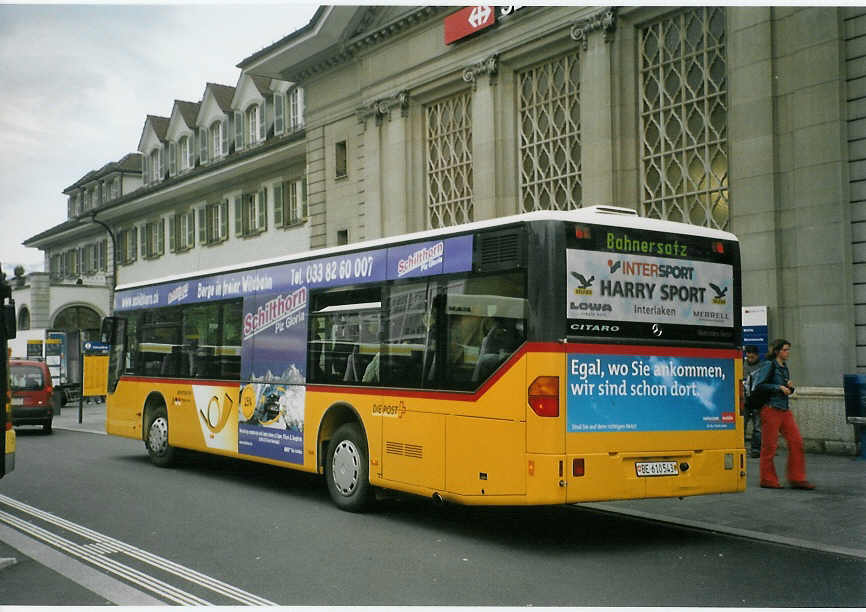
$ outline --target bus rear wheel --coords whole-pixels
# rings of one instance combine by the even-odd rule
[[[326,467],[326,480],[329,493],[335,504],[341,509],[352,512],[360,512],[368,508],[373,498],[373,491],[369,481],[369,460],[366,442],[359,426],[353,423],[347,423],[338,428],[329,444]]]
[[[176,453],[174,448],[168,444],[169,436],[169,426],[167,413],[164,407],[159,407],[149,413],[146,430],[145,443],[149,457],[152,463],[160,467],[168,467],[174,462]]]

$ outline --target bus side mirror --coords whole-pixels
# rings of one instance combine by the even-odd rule
[[[16,331],[17,327],[15,309],[14,305],[2,305],[2,323],[5,334],[7,340],[16,338]]]
[[[100,342],[105,344],[112,345],[116,343],[119,318],[110,316],[102,319],[100,335]]]

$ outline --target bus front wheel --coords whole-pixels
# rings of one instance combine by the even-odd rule
[[[369,480],[369,461],[366,442],[359,426],[353,423],[347,423],[338,428],[330,442],[328,449],[326,477],[328,490],[333,501],[341,509],[352,512],[361,512],[369,506],[373,496],[373,492]]]
[[[169,426],[167,413],[164,407],[160,407],[150,412],[147,424],[145,440],[146,446],[151,462],[160,467],[168,467],[174,462],[175,456],[175,449],[168,444],[169,436],[168,438]]]

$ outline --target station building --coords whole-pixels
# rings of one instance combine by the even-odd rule
[[[855,7],[542,7],[322,6],[306,26],[239,62],[240,78],[234,86],[207,84],[199,102],[175,101],[168,116],[147,116],[137,146],[141,187],[128,191],[102,186],[85,207],[81,198],[103,177],[97,174],[63,191],[70,197],[69,220],[24,242],[45,252],[47,274],[15,291],[19,306],[29,308],[30,323],[52,325],[63,308],[76,304],[107,315],[112,286],[181,272],[540,209],[566,209],[599,204],[632,207],[644,215],[726,229],[741,239],[744,305],[767,306],[770,337],[786,337],[795,345],[790,364],[800,386],[820,389],[816,399],[840,407],[842,373],[866,372],[866,10]]]

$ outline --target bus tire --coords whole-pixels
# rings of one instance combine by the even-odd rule
[[[339,427],[329,443],[325,474],[329,493],[333,501],[340,509],[352,512],[361,512],[368,508],[373,498],[373,489],[369,481],[369,459],[366,441],[358,424],[348,423]]]
[[[157,408],[149,411],[146,430],[145,443],[151,463],[159,467],[169,467],[174,463],[176,452],[174,448],[168,444],[169,425],[167,413],[163,405]]]

